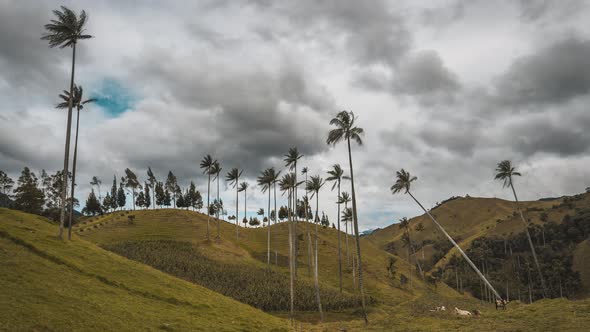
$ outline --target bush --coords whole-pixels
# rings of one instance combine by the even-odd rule
[[[193,247],[191,243],[166,240],[142,241],[127,242],[105,246],[106,249],[131,259],[144,263],[171,275],[196,283],[239,301],[266,311],[288,311],[290,306],[289,278],[286,274],[243,264],[232,264],[214,261],[206,257]],[[359,302],[352,294],[342,293],[335,289],[321,287],[322,304],[326,311],[335,311],[357,306]],[[313,284],[299,279],[295,288],[295,306],[297,310],[317,310]],[[369,298],[369,303],[374,302],[373,298]]]

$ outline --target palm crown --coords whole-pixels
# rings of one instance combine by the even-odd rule
[[[242,192],[246,190],[249,186],[250,185],[246,182],[241,182],[238,189],[238,192]]]
[[[228,181],[232,187],[233,188],[235,188],[238,184],[239,177],[240,177],[243,171],[244,170],[241,171],[237,168],[233,168],[227,173],[226,177],[226,181]]]
[[[282,191],[287,191],[293,189],[296,185],[295,174],[293,173],[287,173],[289,174],[284,174],[282,178],[279,181],[279,186]]]
[[[340,183],[342,179],[349,179],[349,177],[345,176],[344,175],[344,171],[339,164],[332,165],[332,169],[327,172],[329,176],[326,180],[327,181],[334,181],[332,188],[333,191],[339,183]]]
[[[345,204],[350,202],[351,201],[350,194],[349,196],[348,192],[342,192],[340,196],[338,198],[337,204]]]
[[[287,168],[288,166],[290,170],[293,170],[296,166],[298,160],[304,156],[297,151],[299,150],[295,147],[289,149],[289,152],[285,155],[285,159],[284,160],[286,164],[285,165]]]
[[[82,86],[74,85],[73,89],[73,93],[72,106],[77,108],[78,110],[82,110],[85,104],[97,101],[95,98],[92,98],[82,101],[83,97],[83,90]],[[69,91],[64,90],[59,96],[63,101],[55,107],[59,109],[64,109],[69,107],[70,98],[71,96]]]
[[[45,25],[46,33],[40,38],[43,40],[48,40],[50,48],[58,46],[62,48],[74,46],[78,40],[93,38],[91,35],[84,34],[84,26],[87,20],[86,12],[82,10],[79,16],[73,11],[64,6],[61,6],[61,10],[54,10],[53,12],[57,19],[51,19],[50,23]]]
[[[403,169],[400,169],[402,170],[396,172],[396,175],[397,179],[394,185],[392,185],[390,189],[394,195],[395,194],[404,191],[404,193],[408,193],[410,189],[411,183],[412,182],[418,179],[417,178],[416,176],[411,176],[411,174]]]
[[[214,161],[209,170],[210,174],[214,176],[213,180],[214,180],[218,177],[221,172],[222,169],[219,162],[217,160],[215,161]]]
[[[214,161],[210,155],[206,155],[201,161],[200,164],[200,168],[204,169],[203,173],[206,174],[211,174],[210,171],[213,165],[216,161]]]
[[[318,193],[321,188],[325,183],[324,179],[323,179],[319,176],[311,176],[309,180],[307,181],[306,186],[306,190],[311,191],[313,192],[312,196],[313,198],[313,195]]]
[[[506,187],[510,186],[512,183],[512,176],[521,176],[521,173],[517,172],[515,168],[512,165],[510,160],[504,160],[497,164],[495,179],[503,181],[503,186]]]
[[[337,114],[337,116],[330,121],[330,125],[336,126],[338,128],[330,130],[326,143],[330,145],[334,145],[343,140],[352,140],[356,141],[360,145],[364,144],[361,137],[364,133],[364,129],[358,127],[354,127],[355,117],[353,112],[342,111]]]

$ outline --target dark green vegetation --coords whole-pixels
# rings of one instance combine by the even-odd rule
[[[193,247],[191,243],[166,240],[155,240],[153,241],[131,241],[105,246],[106,249],[128,258],[145,264],[172,275],[195,283],[265,311],[289,311],[289,277],[279,272],[265,270],[251,265],[217,262],[208,258]],[[321,293],[323,306],[326,310],[337,311],[356,306],[359,302],[354,296],[326,287],[321,287]],[[309,311],[316,309],[314,288],[310,282],[303,281],[297,283],[295,305],[298,310]]]

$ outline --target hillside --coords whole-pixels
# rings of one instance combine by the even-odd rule
[[[496,198],[485,198],[461,197],[445,202],[430,211],[463,249],[473,250],[474,258],[480,265],[487,255],[505,255],[513,249],[526,260],[529,250],[526,242],[522,242],[524,226],[514,209],[514,203]],[[582,263],[589,253],[583,241],[583,229],[588,229],[590,225],[590,194],[581,194],[571,197],[563,197],[558,199],[522,202],[521,206],[528,221],[532,224],[531,231],[534,243],[541,256],[550,264],[551,259],[573,259],[574,263],[572,269],[580,273],[580,277],[583,287],[570,286],[576,297],[585,294],[590,287],[590,278],[587,265]],[[455,264],[460,263],[454,257],[459,255],[425,214],[409,220],[409,224],[412,240],[416,249],[416,257],[428,271],[442,273],[448,268],[452,269]],[[366,238],[377,246],[391,253],[400,255],[404,260],[408,259],[407,250],[402,241],[403,231],[398,224],[394,224],[376,231]],[[497,271],[492,273],[498,283],[504,279],[507,273],[514,273],[512,253],[509,257],[503,257],[503,261],[498,260],[489,262]],[[567,220],[574,227],[570,229],[563,222]],[[570,242],[564,243],[565,238]]]
[[[272,316],[194,284],[177,279],[154,269],[113,254],[77,237],[71,242],[57,240],[57,227],[44,218],[6,209],[0,209],[0,256],[3,266],[0,270],[0,286],[2,293],[0,300],[0,330],[11,331],[21,330],[26,331],[123,331],[156,330],[175,331],[198,330],[202,331],[287,330],[288,322]]]

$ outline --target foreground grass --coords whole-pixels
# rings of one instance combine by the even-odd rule
[[[11,331],[129,331],[147,330],[182,331],[251,331],[255,330],[272,331],[288,331],[288,322],[204,288],[170,276],[144,265],[126,259],[101,249],[90,243],[75,237],[73,242],[57,240],[57,227],[42,218],[6,209],[0,209],[0,260],[2,264],[0,271],[0,330]]]

